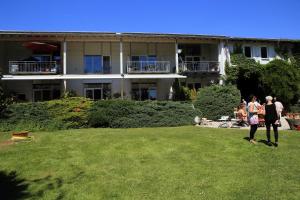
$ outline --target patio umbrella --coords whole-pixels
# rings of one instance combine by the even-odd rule
[[[35,52],[49,53],[54,52],[59,48],[55,45],[50,44],[41,42],[26,42],[21,45],[23,46],[34,51]]]

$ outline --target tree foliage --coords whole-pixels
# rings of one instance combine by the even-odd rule
[[[300,78],[299,69],[294,65],[283,60],[274,60],[264,66],[263,75],[263,79],[262,79],[264,87],[265,93],[271,95],[278,97],[286,106],[296,103],[299,98],[300,94]]]
[[[263,66],[261,65],[253,59],[246,58],[243,54],[234,54],[232,55],[231,56],[231,61],[232,65],[228,67],[226,67],[226,83],[228,84],[232,84],[237,85],[237,87],[241,92],[242,97],[246,98],[253,94],[257,95],[261,98],[264,94],[261,81],[263,73],[262,74],[263,68]]]
[[[3,91],[1,79],[2,77],[1,72],[0,75],[0,117],[2,117],[4,110],[7,108],[8,104],[8,100],[4,94],[4,91]]]
[[[246,58],[243,54],[234,54],[230,56],[232,65],[226,67],[226,82],[231,84],[235,84],[241,92],[242,97],[246,99],[252,94],[256,95],[259,99],[264,100],[265,95],[272,95],[278,97],[285,105],[287,107],[292,104],[296,103],[299,98],[299,89],[300,85],[299,80],[299,65],[295,55],[290,61],[290,62],[283,60],[276,59],[272,61],[265,65],[263,65],[253,59]],[[286,50],[282,50],[284,55],[285,51]]]

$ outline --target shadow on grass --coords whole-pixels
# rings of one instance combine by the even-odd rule
[[[55,190],[57,194],[56,200],[63,199],[65,195],[61,188],[64,182],[63,179],[59,178],[52,178],[51,176],[47,176],[43,178],[32,180],[28,180],[19,177],[16,171],[7,172],[3,171],[0,171],[0,199],[7,200],[16,200],[28,198],[39,198],[37,199],[43,198],[43,197],[45,193],[46,192],[50,190]],[[35,184],[40,186],[40,189],[37,191],[28,191],[29,187],[31,184]],[[72,179],[70,183],[73,183]],[[74,176],[78,176],[78,174]]]
[[[8,173],[4,171],[0,171],[0,198],[3,199],[8,200],[13,199],[17,200],[18,199],[23,199],[29,196],[30,194],[28,191],[28,187],[29,185],[27,181],[25,179],[18,177],[16,171],[12,171]]]
[[[268,140],[264,140],[262,139],[257,142],[262,143],[268,146],[270,146],[268,142],[266,141]]]
[[[242,139],[249,141],[250,141],[250,138],[249,137],[245,137]]]

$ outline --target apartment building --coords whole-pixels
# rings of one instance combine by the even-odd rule
[[[245,55],[265,64],[275,58],[280,58],[274,49],[279,42],[292,47],[293,41],[287,40],[244,38],[234,38],[222,36],[174,34],[136,33],[110,33],[88,32],[23,32],[1,31],[0,36],[0,69],[2,73],[2,84],[6,93],[13,95],[20,100],[31,101],[41,101],[59,98],[64,91],[73,91],[79,96],[83,96],[96,100],[117,97],[139,100],[165,100],[172,97],[172,85],[175,79],[179,79],[181,83],[188,87],[197,89],[211,84],[222,83],[221,77],[225,74],[225,61],[230,62],[230,54],[233,50],[235,45],[240,45]]]

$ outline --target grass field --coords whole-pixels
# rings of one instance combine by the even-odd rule
[[[33,133],[34,141],[8,145],[5,141],[10,137],[8,133],[0,133],[0,199],[9,199],[3,195],[10,195],[11,199],[126,199],[237,199],[300,199],[300,133],[291,131],[280,132],[279,148],[269,147],[260,141],[257,145],[251,145],[245,138],[248,134],[247,130],[219,129],[209,129],[194,127],[177,127],[171,128],[115,129],[83,129],[52,132],[39,132]],[[257,132],[257,140],[265,139],[265,132]]]

